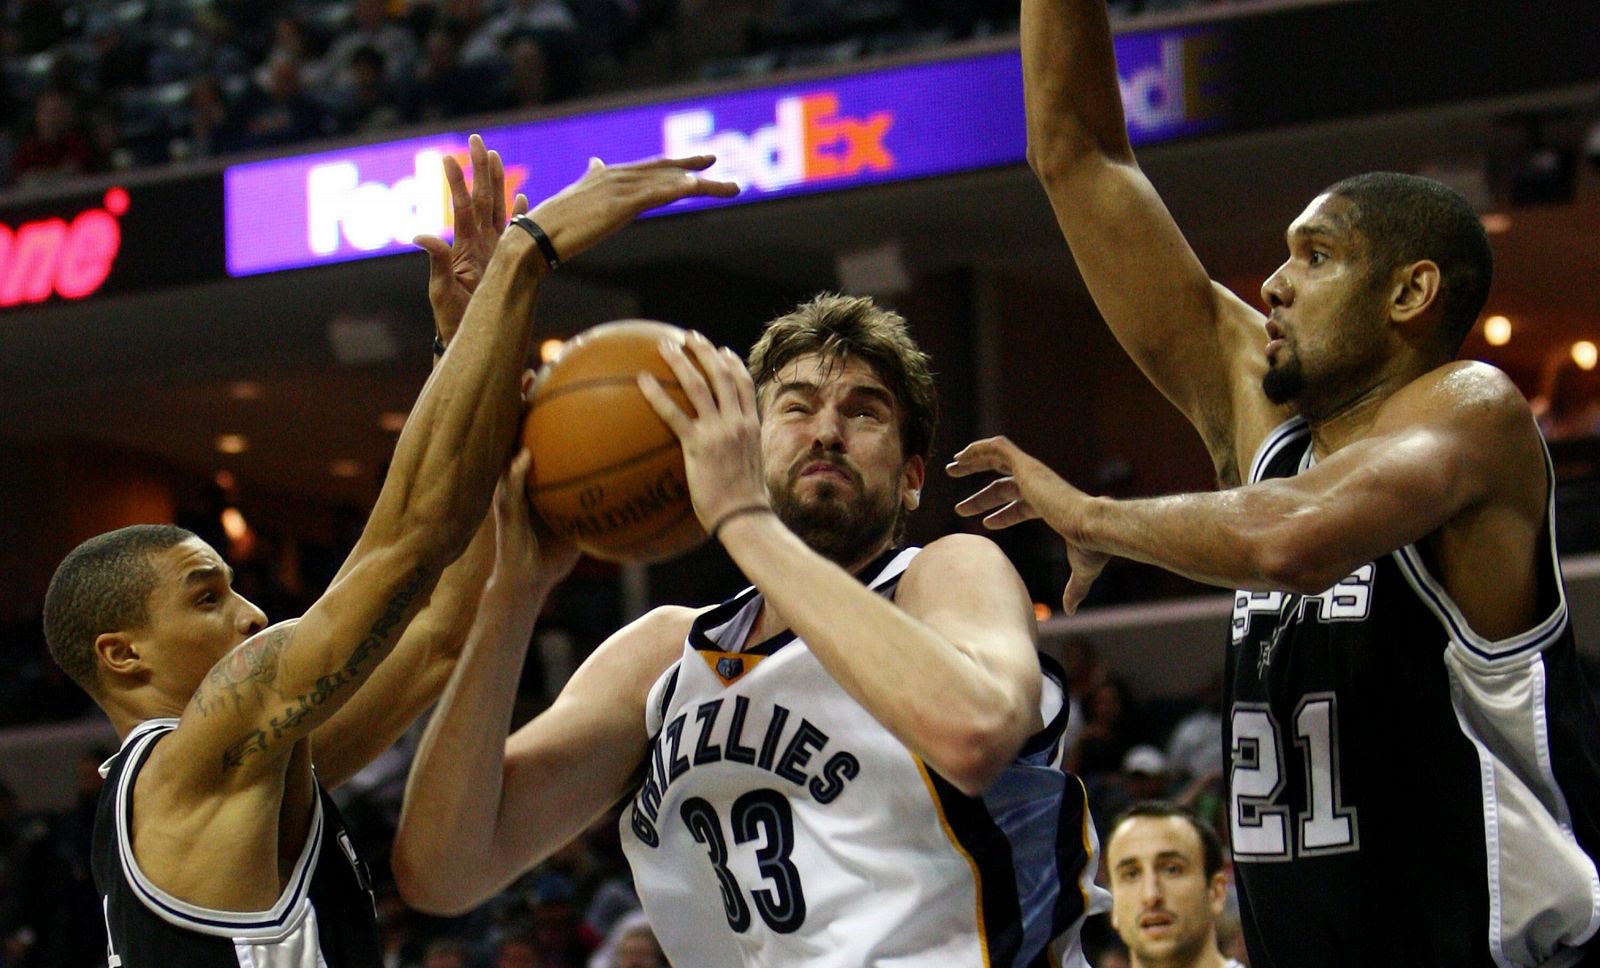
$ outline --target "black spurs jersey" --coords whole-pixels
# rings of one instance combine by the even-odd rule
[[[1600,853],[1600,720],[1579,668],[1555,546],[1552,498],[1539,563],[1539,624],[1515,637],[1491,642],[1474,633],[1444,589],[1425,541],[1363,565],[1320,595],[1239,592],[1235,600],[1228,660],[1229,821],[1245,936],[1255,968],[1568,966],[1599,957],[1600,881],[1594,860]],[[1303,421],[1293,419],[1269,435],[1252,465],[1250,482],[1295,475],[1312,465],[1311,436]]]
[[[128,835],[134,782],[156,742],[178,725],[178,719],[144,721],[127,735],[119,752],[100,769],[107,781],[101,794],[93,838],[93,875],[107,921],[109,968],[378,968],[382,965],[369,878],[346,833],[336,806],[320,786],[311,830],[284,892],[270,910],[244,913],[216,911],[195,906],[164,892],[145,877],[132,854]],[[194,863],[213,863],[229,844],[196,845]]]

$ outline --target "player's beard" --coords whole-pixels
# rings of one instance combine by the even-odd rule
[[[1292,353],[1292,346],[1285,348],[1286,359],[1268,369],[1262,378],[1262,390],[1269,401],[1275,405],[1282,405],[1296,399],[1304,392],[1306,384],[1304,370],[1298,355]]]
[[[791,467],[780,487],[770,487],[774,509],[780,520],[816,552],[846,569],[860,564],[893,534],[899,516],[893,493],[873,494],[863,486],[860,474],[839,456],[811,452]],[[838,483],[828,480],[818,481],[810,498],[802,498],[797,491],[803,467],[818,461],[829,461],[851,476],[855,495],[848,495]]]

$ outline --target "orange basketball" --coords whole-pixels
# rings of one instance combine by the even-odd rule
[[[533,457],[527,485],[533,506],[548,524],[588,554],[612,562],[654,562],[676,556],[700,544],[706,537],[691,505],[680,442],[636,386],[637,373],[651,372],[686,412],[694,412],[657,347],[663,337],[683,338],[684,331],[668,324],[642,320],[624,320],[595,326],[574,337],[538,375],[523,428],[523,440]]]

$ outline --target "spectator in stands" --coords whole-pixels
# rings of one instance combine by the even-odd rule
[[[458,116],[481,110],[483,91],[492,89],[495,83],[495,72],[487,65],[467,66],[460,63],[460,30],[452,24],[446,23],[434,27],[425,37],[422,66],[413,88],[410,114],[415,121],[429,122]]]
[[[1183,717],[1174,727],[1167,744],[1166,754],[1169,766],[1184,779],[1191,780],[1221,774],[1223,766],[1222,755],[1222,724],[1220,714],[1222,703],[1222,680],[1220,671],[1209,677],[1197,694],[1198,703],[1195,709]]]
[[[270,85],[271,73],[280,62],[292,63],[299,74],[302,87],[308,90],[315,89],[321,82],[321,59],[312,35],[300,17],[291,13],[280,16],[273,21],[272,32],[273,41],[264,58],[251,75],[257,84],[264,89]]]
[[[1132,968],[1241,968],[1225,959],[1218,947],[1216,924],[1224,913],[1228,889],[1221,844],[1215,830],[1178,805],[1148,800],[1131,808],[1109,829],[1105,855],[1113,895],[1112,924],[1129,949]]]
[[[14,161],[17,183],[24,185],[36,185],[96,170],[98,163],[70,91],[59,87],[50,87],[40,92],[35,102],[33,126],[31,132],[18,148]]]
[[[141,87],[149,83],[149,64],[150,50],[148,44],[141,39],[128,37],[125,29],[114,19],[97,25],[90,35],[94,51],[94,74],[97,88],[103,94]]]
[[[331,125],[320,105],[304,91],[300,83],[298,66],[289,61],[280,61],[271,71],[268,90],[252,88],[240,112],[240,148],[268,147],[290,144],[325,134]]]
[[[0,968],[9,968],[14,963],[19,963],[24,941],[17,936],[22,925],[22,901],[25,891],[24,871],[29,844],[27,832],[17,813],[17,802],[13,789],[0,779]],[[14,948],[16,957],[11,957],[5,952],[8,947]]]
[[[1109,830],[1112,820],[1135,804],[1143,801],[1164,798],[1167,794],[1170,781],[1169,765],[1164,754],[1156,746],[1141,744],[1131,748],[1124,757],[1119,770],[1112,773],[1096,773],[1084,778],[1091,811],[1097,830]]]
[[[1087,720],[1075,750],[1069,751],[1067,769],[1086,780],[1091,774],[1117,771],[1127,751],[1136,743],[1136,730],[1131,692],[1124,681],[1114,676],[1107,676],[1094,687],[1087,709]]]
[[[336,105],[334,112],[336,127],[341,132],[372,132],[396,126],[402,121],[404,94],[400,86],[389,82],[386,77],[384,55],[378,48],[369,46],[357,49],[352,56],[350,68],[351,87],[335,92]]]
[[[496,944],[493,968],[548,968],[547,964],[540,956],[536,941],[532,933],[524,931],[509,934]]]
[[[665,968],[666,961],[648,921],[642,910],[635,910],[618,921],[601,946],[589,960],[587,968]]]
[[[25,56],[40,53],[49,49],[68,37],[63,5],[55,0],[19,0],[6,6],[8,54]]]
[[[452,938],[443,938],[430,943],[426,950],[421,968],[469,968],[469,950],[462,941]]]
[[[215,74],[205,73],[191,78],[188,105],[186,131],[180,132],[174,140],[173,151],[175,159],[212,157],[235,150],[241,138],[238,120]]]
[[[82,753],[76,762],[77,792],[73,806],[51,817],[42,837],[32,843],[23,867],[22,883],[27,887],[21,900],[20,923],[32,939],[20,963],[23,968],[104,968],[106,962],[104,932],[100,902],[92,880],[90,864],[92,834],[100,789],[103,783],[98,766],[112,754],[109,749],[93,748]]]
[[[569,39],[576,37],[577,22],[565,0],[515,0],[513,6],[499,15],[485,19],[467,39],[462,50],[462,61],[469,64],[503,59],[513,34],[531,32],[537,35],[562,35]]]
[[[353,27],[335,39],[322,63],[324,79],[336,89],[348,89],[354,85],[353,73],[356,53],[363,48],[374,48],[382,54],[387,80],[392,83],[402,83],[414,73],[417,60],[417,43],[409,30],[389,19],[385,0],[353,0]]]

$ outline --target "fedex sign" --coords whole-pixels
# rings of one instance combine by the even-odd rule
[[[892,111],[878,111],[865,118],[840,115],[838,94],[820,93],[780,98],[775,102],[775,120],[749,133],[717,129],[714,109],[707,107],[667,114],[662,122],[663,154],[671,158],[713,153],[719,160],[706,174],[770,193],[801,184],[846,179],[861,172],[893,172],[896,159],[885,143],[896,116]]]
[[[506,162],[508,189],[538,201],[581,176],[590,157],[622,161],[660,156],[717,155],[711,176],[736,181],[746,189],[735,200],[688,198],[652,215],[666,215],[689,210],[1019,164],[1025,160],[1026,134],[1019,55],[1015,50],[876,70],[805,83],[789,83],[510,125],[481,132]],[[461,154],[465,137],[449,134],[231,166],[224,173],[227,271],[236,276],[410,251],[412,236],[447,232],[450,207],[440,165],[447,154]],[[1210,78],[1213,48],[1202,29],[1117,37],[1119,72],[1132,137],[1137,144],[1199,132],[1219,121]]]
[[[82,299],[98,291],[109,275],[121,248],[122,234],[118,219],[129,209],[130,200],[127,191],[117,186],[107,191],[100,206],[92,206],[67,218],[56,216],[29,221],[13,226],[0,223],[0,308],[43,302],[54,296],[70,300]]]

